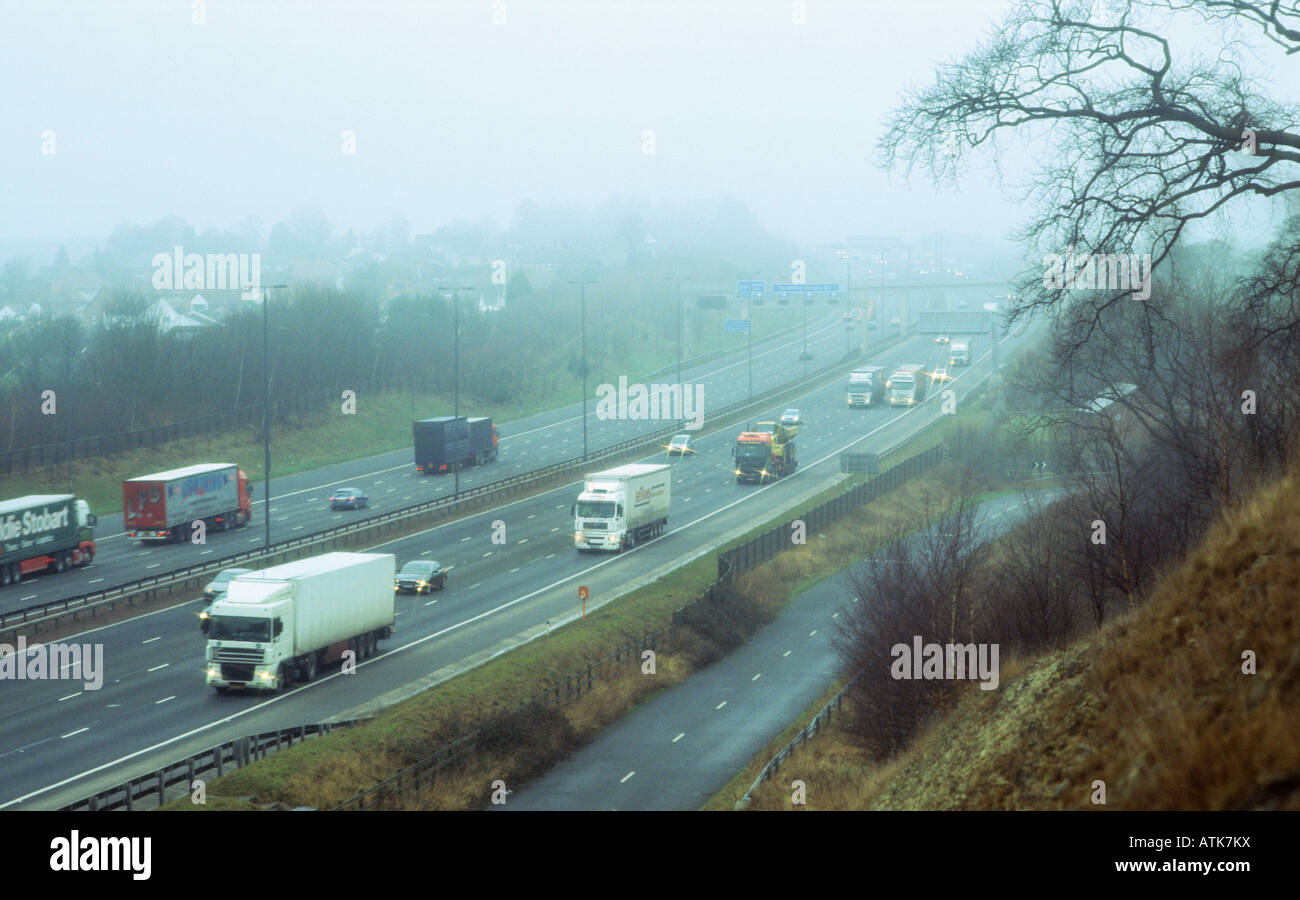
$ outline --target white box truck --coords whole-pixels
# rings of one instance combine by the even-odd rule
[[[350,649],[358,662],[376,653],[378,641],[392,635],[395,606],[395,557],[391,554],[332,552],[237,576],[211,608],[206,654],[208,683],[220,694],[234,688],[277,690],[294,681],[312,681],[320,667],[338,660]]]
[[[920,364],[907,364],[899,367],[893,374],[887,384],[889,395],[889,404],[894,405],[912,405],[922,402],[925,398],[929,380],[929,375]]]
[[[636,464],[626,465],[585,476],[583,489],[571,510],[575,522],[574,543],[579,552],[590,550],[611,550],[620,552],[642,541],[659,535],[668,521],[671,491],[671,467],[666,464]]]
[[[949,366],[965,366],[970,364],[970,348],[969,341],[953,341],[950,345],[950,351]]]

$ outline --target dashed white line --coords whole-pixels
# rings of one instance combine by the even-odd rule
[[[57,702],[61,702],[65,700],[74,698],[81,695],[84,692],[78,691],[76,693],[59,698]]]
[[[727,703],[728,702],[724,700],[719,704],[715,708],[715,710],[719,710],[724,707]]]
[[[62,735],[60,739],[65,739],[90,730],[88,726],[86,726],[69,733]]]
[[[175,698],[175,694],[171,696],[167,697],[157,701],[155,701],[155,705],[167,702],[170,700]]]
[[[160,670],[169,666],[169,663],[165,663],[163,664],[149,668],[145,671],[152,672]]]
[[[790,656],[792,651],[788,650],[783,654],[783,658],[786,657]]]
[[[97,578],[89,581],[88,583],[91,584],[101,582],[105,579],[103,578]]]
[[[621,779],[619,783],[621,784],[626,782],[636,774],[635,770],[630,772]]]
[[[815,635],[817,632],[817,630],[815,628],[809,635],[810,637]]]
[[[684,733],[679,733],[672,741],[672,743],[675,743],[684,737]]]
[[[143,644],[147,644],[161,639],[161,636],[156,636],[142,641]]]
[[[756,674],[752,679],[751,677],[751,682],[758,680],[761,676],[761,673]]]

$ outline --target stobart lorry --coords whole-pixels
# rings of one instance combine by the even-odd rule
[[[797,466],[796,447],[794,440],[799,426],[785,426],[775,422],[759,422],[750,430],[741,433],[732,451],[737,483],[760,482],[769,477],[779,477],[794,471]]]
[[[71,494],[29,495],[0,503],[0,586],[18,584],[25,575],[43,572],[61,572],[76,566],[83,566],[93,560],[95,552],[93,529],[97,519],[90,511],[87,503]]]
[[[585,476],[583,489],[571,510],[575,524],[574,538],[575,546],[580,552],[591,550],[613,550],[618,552],[661,534],[668,520],[671,495],[671,466],[664,464],[638,464],[626,465]]]
[[[312,681],[320,667],[339,660],[350,649],[356,662],[375,654],[379,640],[392,636],[395,608],[394,589],[395,559],[392,554],[332,552],[236,576],[223,596],[212,604],[207,644],[207,682],[220,694],[234,688],[277,690],[295,681]]]
[[[882,366],[870,366],[857,369],[850,373],[847,388],[847,407],[852,408],[861,408],[879,404],[883,399],[885,387],[886,369]]]
[[[918,363],[900,366],[890,378],[888,383],[889,401],[891,405],[912,405],[922,402],[925,398],[929,380],[929,376]]]
[[[254,489],[245,472],[233,464],[208,463],[170,470],[127,480],[123,484],[124,524],[127,535],[145,541],[177,542],[189,539],[193,532],[193,523],[201,521],[208,527],[224,531],[245,526],[251,518],[251,495]]]

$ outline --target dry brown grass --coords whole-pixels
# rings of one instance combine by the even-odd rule
[[[756,791],[751,809],[791,808],[789,783],[797,777],[808,783],[808,809],[1300,809],[1300,554],[1300,483],[1293,475],[1269,487],[1213,527],[1199,548],[1155,586],[1150,602],[1061,651],[1004,663],[999,691],[971,690],[952,713],[931,723],[907,752],[882,766],[873,766],[833,728],[800,751],[775,781]],[[1255,653],[1259,674],[1242,674],[1242,653]],[[1106,806],[1091,802],[1096,780],[1105,781]]]

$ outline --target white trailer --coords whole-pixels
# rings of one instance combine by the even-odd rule
[[[220,599],[212,603],[207,645],[207,682],[220,694],[232,688],[276,690],[296,680],[312,681],[320,666],[335,662],[350,650],[358,662],[376,653],[378,641],[392,635],[395,607],[394,591],[395,557],[391,554],[332,552],[237,576]]]
[[[660,534],[668,521],[671,493],[671,466],[664,464],[637,464],[623,466],[585,476],[583,490],[571,510],[575,523],[574,540],[577,550],[610,550],[619,551]]]
[[[949,365],[954,366],[960,365],[963,366],[969,365],[970,361],[970,348],[969,341],[953,341],[950,345],[950,350]]]

